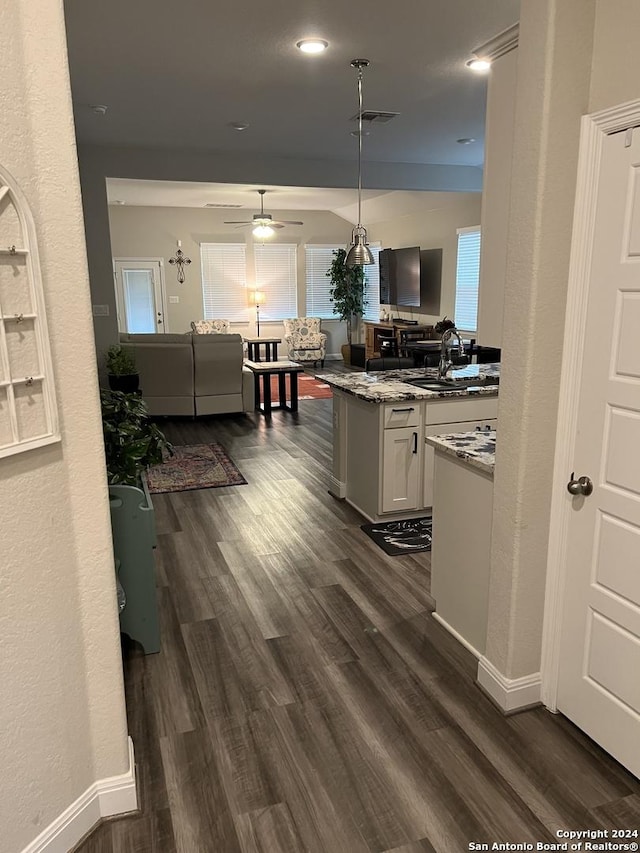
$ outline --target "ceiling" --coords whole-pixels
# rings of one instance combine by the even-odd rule
[[[204,208],[211,204],[223,208],[232,220],[248,218],[260,209],[259,196],[255,185],[143,180],[107,178],[107,202],[113,206],[134,206]],[[352,223],[357,223],[357,199],[353,189],[308,187],[274,186],[261,186],[265,190],[264,209],[280,218],[286,213],[298,211],[329,211]],[[362,206],[368,224],[390,220],[396,217],[418,213],[422,214],[447,205],[447,192],[389,191],[364,189],[362,193]]]
[[[351,119],[357,111],[356,77],[349,61],[362,55],[370,60],[363,86],[365,109],[399,112],[389,124],[373,124],[363,142],[363,160],[387,163],[482,166],[486,79],[464,67],[473,49],[518,20],[519,0],[370,0],[366,3],[347,3],[336,0],[274,0],[270,3],[190,0],[170,3],[166,0],[65,0],[69,52],[77,134],[80,142],[112,146],[133,146],[295,158],[354,160],[358,144],[350,133],[357,126]],[[296,41],[313,35],[327,39],[330,48],[320,56],[306,56],[295,47]],[[104,116],[89,109],[97,103],[109,106]],[[239,133],[229,125],[245,121],[249,128]],[[477,142],[461,146],[456,139],[474,137]]]

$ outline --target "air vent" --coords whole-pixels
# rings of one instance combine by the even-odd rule
[[[234,209],[241,208],[244,206],[241,204],[217,203],[208,203],[203,206],[210,208],[215,208]]]
[[[362,110],[362,118],[363,122],[387,123],[400,114],[399,112],[394,112],[371,110]],[[351,118],[352,121],[358,121],[359,117],[358,113]]]

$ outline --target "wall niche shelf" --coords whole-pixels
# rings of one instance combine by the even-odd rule
[[[0,458],[42,446],[60,440],[49,339],[46,320],[44,296],[34,221],[25,197],[14,178],[0,164]]]

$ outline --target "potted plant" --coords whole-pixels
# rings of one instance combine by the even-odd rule
[[[109,386],[112,391],[119,391],[125,393],[132,393],[138,390],[139,386],[139,375],[137,370],[134,356],[131,350],[119,345],[111,345],[107,351],[106,358],[106,364],[108,376]]]
[[[347,344],[342,347],[343,358],[346,365],[351,363],[351,347],[353,333],[363,313],[365,304],[364,293],[365,282],[363,266],[347,267],[345,263],[347,252],[343,249],[339,249],[333,252],[334,257],[330,267],[326,274],[330,279],[331,284],[330,293],[330,299],[334,306],[333,310],[336,315],[347,324]]]
[[[145,403],[139,395],[103,389],[101,393],[102,416],[111,516],[112,532],[117,573],[123,600],[120,615],[121,630],[142,645],[147,654],[160,651],[159,625],[156,599],[153,549],[156,543],[154,509],[144,476],[145,470],[151,465],[160,463],[165,453],[171,452],[171,446],[157,426],[150,421]]]

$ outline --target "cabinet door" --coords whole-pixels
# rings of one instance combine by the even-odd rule
[[[418,492],[420,465],[422,452],[421,441],[421,434],[418,428],[406,428],[384,430],[383,447],[382,513],[407,510],[414,510],[418,508]]]
[[[425,436],[472,432],[476,430],[495,429],[497,421],[493,419],[486,420],[427,425],[424,429]],[[422,506],[429,508],[433,506],[433,489],[435,448],[425,443],[423,450],[423,485]]]

